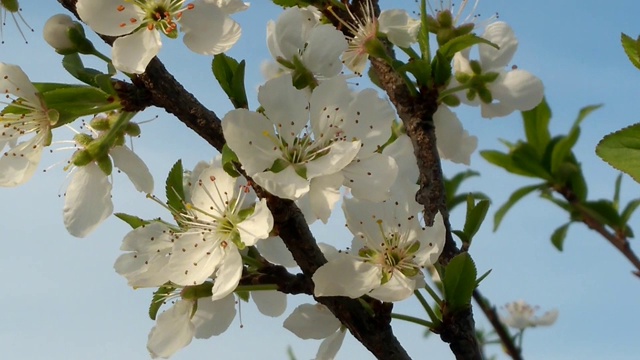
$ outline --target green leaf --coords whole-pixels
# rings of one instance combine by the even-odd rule
[[[165,191],[168,207],[174,211],[181,212],[186,209],[184,204],[185,198],[183,178],[184,172],[181,160],[178,160],[171,169],[167,177],[165,184]]]
[[[622,224],[627,224],[629,220],[633,214],[640,204],[640,199],[634,199],[628,203],[622,212],[620,216]]]
[[[614,188],[613,205],[616,210],[619,209],[620,192],[622,177],[622,173],[620,173],[617,177],[614,184]]]
[[[492,269],[491,269],[487,271],[476,280],[476,287],[480,285],[479,284],[492,272]]]
[[[535,177],[551,181],[554,180],[542,164],[542,159],[538,155],[535,149],[529,143],[521,143],[512,153],[511,155],[513,163],[519,170],[531,177]]]
[[[476,285],[477,269],[471,257],[468,253],[464,252],[454,257],[445,268],[444,278],[442,280],[446,304],[449,311],[455,313],[469,307],[471,302],[471,298]]]
[[[465,223],[463,231],[468,238],[468,242],[470,242],[477,232],[482,224],[485,218],[489,208],[490,204],[490,200],[481,200],[470,208],[468,206]],[[468,197],[468,204],[474,202],[473,198],[470,194]]]
[[[426,86],[430,79],[431,74],[430,69],[431,64],[427,60],[419,59],[409,61],[409,62],[398,67],[396,70],[402,72],[408,72],[414,75],[418,86]],[[379,85],[379,82],[375,85]]]
[[[640,183],[640,123],[620,130],[604,137],[596,147],[596,154],[613,167],[628,174],[636,181]]]
[[[580,133],[580,129],[579,128],[574,131],[571,131],[569,135],[561,138],[555,145],[552,152],[551,161],[551,173],[556,174],[561,166],[564,162],[566,157],[571,153],[573,147],[577,141]]]
[[[545,99],[543,99],[541,103],[534,108],[528,111],[522,111],[522,115],[527,141],[530,144],[535,148],[539,155],[543,155],[550,140],[549,124],[551,117],[551,111]]]
[[[504,169],[505,170],[512,173],[525,176],[531,176],[527,172],[523,171],[517,167],[513,160],[511,155],[494,150],[486,150],[479,153],[486,161]]]
[[[621,35],[621,42],[624,50],[628,57],[630,61],[636,68],[640,69],[640,37],[635,40],[623,33]]]
[[[170,282],[167,283],[160,287],[153,295],[152,301],[150,305],[148,313],[152,320],[156,320],[156,316],[160,308],[164,303],[164,301],[168,295],[170,295],[176,288],[172,286]]]
[[[546,184],[537,184],[523,187],[513,192],[505,204],[502,205],[496,212],[494,216],[494,227],[493,231],[495,232],[498,228],[504,217],[511,207],[525,196],[537,189],[543,188]]]
[[[451,60],[446,58],[440,51],[437,51],[432,62],[431,69],[432,67],[432,76],[434,77],[435,85],[443,85],[447,83],[452,74]]]
[[[419,45],[423,60],[430,61],[430,45],[428,15],[426,3],[426,0],[421,0],[420,5],[420,17],[421,25],[420,30],[418,34],[417,39]],[[430,64],[428,71],[430,74]]]
[[[450,179],[444,177],[444,182],[445,192],[448,199],[453,198],[457,192],[459,187],[463,181],[467,179],[473,177],[478,176],[481,174],[473,170],[469,170],[462,172],[458,173]]]
[[[150,222],[146,220],[144,220],[139,217],[132,215],[131,215],[124,213],[114,213],[115,216],[123,221],[129,225],[134,229],[149,224]]]
[[[563,244],[567,234],[568,228],[571,224],[571,222],[569,222],[559,227],[555,230],[551,236],[551,241],[555,248],[556,247],[559,251],[563,251]]]
[[[472,193],[464,194],[460,194],[455,196],[451,199],[447,199],[447,207],[450,211],[452,210],[459,205],[465,202],[466,202],[467,196],[470,195],[476,200],[490,200],[490,198],[485,194],[481,192],[470,192]]]
[[[222,158],[221,160],[224,171],[230,176],[235,178],[240,176],[240,173],[237,172],[235,167],[234,162],[240,163],[236,155],[225,143],[222,150]]]
[[[106,74],[94,69],[85,67],[78,53],[64,55],[62,63],[63,67],[75,78],[93,87],[99,88],[109,94],[114,95],[116,94],[111,82],[112,81],[111,76],[116,73]]]
[[[622,225],[621,217],[613,206],[612,202],[608,200],[597,200],[597,201],[584,202],[582,209],[587,212],[590,216],[594,217],[597,221],[601,223],[609,226],[613,228],[617,228],[621,223]]]
[[[280,6],[285,8],[290,7],[298,6],[301,7],[305,7],[314,4],[310,1],[304,0],[273,0],[273,3]]]
[[[248,104],[244,85],[245,65],[245,60],[239,63],[234,59],[222,53],[214,56],[212,63],[212,70],[215,77],[223,90],[227,95],[235,108],[247,108]]]

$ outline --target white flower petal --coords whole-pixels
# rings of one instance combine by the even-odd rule
[[[195,328],[195,337],[199,339],[207,339],[213,336],[219,335],[226,331],[235,318],[236,312],[234,294],[230,294],[225,297],[217,301],[213,301],[209,298],[202,298],[198,299],[198,308],[191,320]]]
[[[198,217],[203,217],[203,221],[211,221],[215,220],[206,214],[210,214],[219,217],[225,215],[226,210],[229,206],[228,201],[237,197],[239,188],[237,179],[227,174],[221,166],[219,162],[203,169],[196,181],[193,184],[191,190],[191,201],[194,208],[202,210]]]
[[[346,296],[352,298],[357,298],[367,293],[380,285],[381,277],[381,273],[379,268],[371,264],[358,260],[347,254],[342,254],[336,259],[330,261],[317,269],[312,278],[315,285],[314,296]]]
[[[487,26],[482,37],[499,46],[499,50],[489,45],[483,44],[479,44],[480,62],[484,72],[496,69],[501,69],[508,65],[516,51],[518,46],[518,41],[511,27],[506,22],[495,22]]]
[[[140,74],[144,72],[151,59],[158,54],[162,45],[158,31],[154,30],[149,30],[144,28],[129,35],[118,38],[114,41],[112,51],[112,59],[114,67],[121,71],[129,73]]]
[[[446,105],[440,105],[433,117],[436,135],[438,151],[443,159],[447,159],[453,162],[458,163],[470,164],[470,157],[477,145],[477,137],[471,136],[463,129],[462,124],[456,115]]]
[[[436,263],[443,249],[446,238],[446,229],[442,215],[439,211],[434,218],[434,225],[431,227],[425,227],[421,234],[419,236],[421,237],[420,241],[421,245],[420,249],[415,254],[415,262],[425,267]]]
[[[194,326],[190,320],[190,317],[194,302],[185,300],[179,300],[169,309],[158,315],[155,326],[151,329],[148,339],[147,346],[152,358],[168,358],[191,342],[194,334]]]
[[[268,238],[270,232],[273,227],[273,218],[271,212],[267,206],[266,199],[261,199],[255,206],[253,214],[243,221],[237,224],[237,229],[240,235],[240,240],[247,246],[254,246],[259,240]]]
[[[297,264],[281,238],[276,236],[277,237],[270,237],[257,242],[256,246],[262,256],[271,263],[288,267],[297,267]]]
[[[241,35],[241,29],[238,23],[228,17],[226,13],[217,5],[200,0],[193,3],[195,6],[194,11],[183,11],[180,20],[181,29],[184,34],[183,40],[186,46],[195,53],[206,55],[213,55],[228,51],[237,41]]]
[[[65,195],[65,201],[63,211],[63,217],[65,226],[71,235],[78,237],[84,237],[90,233],[113,212],[113,204],[111,198],[111,192],[112,186],[104,172],[95,163],[91,163],[85,166],[76,168],[75,172],[67,188]]]
[[[420,21],[411,18],[406,11],[397,9],[395,9],[382,11],[378,19],[379,25],[379,32],[386,34],[389,41],[393,43],[394,45],[405,48],[411,47],[411,45],[417,42],[417,37],[420,27]]]
[[[271,48],[270,49],[274,58],[281,56],[290,61],[294,56],[298,55],[299,51],[304,48],[308,35],[315,23],[305,18],[305,14],[298,8],[293,7],[285,10],[276,21],[273,33],[274,41],[277,45],[278,52]]]
[[[241,0],[205,0],[206,2],[215,4],[223,10],[227,14],[231,14],[243,11],[249,8],[249,3],[245,3]]]
[[[315,360],[334,360],[342,344],[346,334],[346,329],[344,330],[340,329],[330,336],[328,337],[322,342],[316,355]]]
[[[28,77],[19,66],[0,62],[0,93],[5,94],[11,94],[19,98],[23,98],[33,105],[41,105],[40,108],[44,111],[44,107],[39,96],[39,93]]]
[[[219,300],[232,293],[237,287],[242,274],[243,264],[241,256],[234,244],[228,244],[226,248],[222,250],[225,252],[221,265],[218,268],[215,277],[214,285],[212,289],[212,300]]]
[[[283,137],[287,143],[292,144],[293,140],[304,128],[308,121],[309,113],[309,103],[305,92],[297,89],[292,85],[292,80],[291,75],[287,74],[270,80],[260,87],[258,93],[258,100],[263,107],[266,115],[269,119],[276,127],[279,135]]]
[[[340,55],[347,49],[348,44],[343,34],[330,24],[325,24],[314,27],[311,31],[307,40],[307,45],[302,56],[302,61],[311,72],[328,78],[338,75],[342,69],[343,65],[340,59]]]
[[[404,134],[398,137],[394,142],[388,145],[383,149],[382,154],[392,157],[395,161],[398,168],[398,172],[397,179],[401,179],[409,183],[416,184],[419,176],[419,170],[417,166],[417,161],[414,152],[414,148],[408,135]]]
[[[117,146],[108,151],[111,157],[115,166],[126,174],[139,192],[152,193],[154,186],[153,178],[148,168],[141,158],[127,147],[125,146]]]
[[[494,99],[504,102],[515,109],[522,111],[531,110],[542,101],[544,94],[544,87],[540,79],[528,72],[523,70],[516,69],[502,74],[494,83],[490,84],[490,88]]]
[[[328,337],[337,331],[341,325],[340,321],[335,317],[327,307],[319,303],[315,304],[303,304],[297,307],[287,318],[283,323],[283,327],[290,331],[302,339],[323,339]]]
[[[139,22],[146,16],[140,7],[131,1],[123,0],[102,0],[98,1],[92,0],[78,0],[76,5],[79,16],[86,23],[95,31],[98,33],[110,36],[120,36],[129,33],[134,30],[139,26]]]
[[[324,155],[311,161],[306,164],[307,172],[307,179],[312,179],[319,176],[332,174],[341,170],[351,163],[360,150],[362,144],[358,141],[336,141],[326,148],[330,150]]]
[[[256,174],[264,171],[272,166],[274,161],[282,154],[274,144],[273,140],[277,138],[274,132],[272,124],[263,115],[243,109],[236,109],[226,114],[222,121],[222,125],[224,136],[227,141],[227,145],[235,152],[249,176],[254,177]]]
[[[318,140],[332,139],[337,132],[340,131],[343,125],[349,104],[353,97],[351,90],[349,90],[346,79],[342,76],[338,76],[322,82],[316,87],[311,95],[310,102],[310,112],[311,126],[317,141]]]
[[[308,224],[313,223],[317,218],[326,224],[336,203],[340,200],[341,196],[340,192],[340,188],[343,182],[343,177],[341,173],[336,174],[321,176],[311,179],[310,187],[310,191],[296,202],[303,213]]]
[[[30,180],[36,170],[41,158],[43,148],[41,139],[46,134],[37,134],[36,136],[26,141],[20,143],[15,146],[8,149],[0,154],[0,187],[12,187],[20,185]],[[0,127],[1,125],[1,117],[0,119]]]
[[[278,173],[268,172],[262,172],[254,175],[252,179],[266,190],[272,194],[282,198],[294,200],[298,199],[309,191],[309,181],[296,174],[292,166],[289,166]]]
[[[388,192],[392,185],[395,181],[398,173],[398,167],[394,159],[386,155],[375,153],[353,162],[343,169],[342,174],[345,176],[344,185],[350,188],[353,196],[357,198],[374,202],[379,202],[388,198]]]
[[[197,285],[202,283],[210,277],[223,260],[224,255],[224,251],[219,241],[217,241],[198,232],[177,234],[172,253],[168,266],[169,275],[171,281],[179,285],[184,286]]]
[[[387,100],[380,98],[375,90],[371,89],[365,89],[357,94],[349,106],[346,121],[342,126],[348,139],[354,138],[360,140],[362,144],[361,152],[365,154],[373,153],[391,137],[391,127],[392,123],[395,118],[395,112]]]
[[[283,314],[286,309],[287,303],[287,297],[284,293],[277,291],[251,291],[251,297],[254,301],[259,311],[264,315],[272,317],[277,317]]]
[[[554,324],[557,319],[559,314],[558,310],[554,309],[547,312],[542,316],[534,321],[537,326],[549,326],[553,324]]]
[[[389,281],[374,289],[369,294],[370,296],[384,302],[392,302],[401,301],[406,299],[413,295],[413,293],[416,288],[416,280],[412,278],[407,277],[399,271],[394,271]]]

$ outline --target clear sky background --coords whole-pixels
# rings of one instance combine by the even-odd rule
[[[149,358],[145,347],[148,332],[155,323],[146,316],[151,292],[131,289],[112,268],[128,226],[114,218],[107,220],[94,234],[85,239],[75,239],[66,233],[61,218],[66,174],[59,165],[18,188],[0,190],[0,225],[3,248],[0,257],[3,290],[0,296],[0,355],[3,359],[48,360],[113,359],[132,360]],[[484,225],[470,250],[480,272],[494,269],[479,289],[495,304],[501,305],[521,298],[544,309],[558,308],[560,315],[554,327],[529,330],[524,336],[524,356],[529,359],[636,359],[640,349],[638,339],[640,280],[631,275],[632,266],[604,240],[581,224],[571,226],[563,254],[553,248],[548,238],[554,229],[568,220],[567,215],[542,200],[532,197],[521,202],[508,214],[498,232],[493,234],[491,218]],[[575,150],[589,183],[589,199],[611,198],[616,172],[597,157],[593,148],[604,135],[640,120],[640,72],[631,66],[619,45],[621,31],[634,37],[640,34],[640,2],[625,0],[607,4],[596,0],[484,0],[478,10],[484,20],[496,12],[513,27],[521,43],[513,63],[539,76],[545,84],[547,98],[553,111],[552,133],[567,131],[581,106],[599,103],[606,105],[583,122],[583,134]],[[209,340],[196,340],[173,359],[285,359],[287,345],[291,345],[299,359],[312,359],[320,342],[300,340],[281,327],[282,321],[300,303],[313,301],[310,297],[291,297],[286,315],[273,319],[263,317],[252,304],[242,303],[242,329],[238,317],[225,334]],[[170,115],[154,110],[138,115],[138,122],[160,115],[158,119],[143,126],[143,137],[134,141],[135,151],[146,161],[155,176],[157,193],[163,197],[163,181],[171,165],[181,157],[188,168],[215,155],[213,149]],[[36,32],[26,34],[30,44],[24,44],[10,18],[4,30],[5,44],[0,45],[0,61],[20,65],[33,81],[72,81],[60,65],[61,58],[41,40],[41,29],[48,16],[64,11],[55,0],[22,0],[23,14]],[[210,73],[210,58],[191,54],[180,41],[166,41],[160,57],[170,71],[221,117],[232,108]],[[266,21],[277,18],[279,9],[265,0],[255,0],[248,11],[233,16],[243,26],[244,35],[229,54],[248,61],[247,87],[252,108],[256,108],[255,90],[263,81],[257,66],[269,57],[264,40]],[[498,137],[514,141],[524,136],[519,115],[489,121],[480,118],[476,108],[457,108],[457,112],[469,132],[479,137],[479,149],[502,149]],[[481,172],[483,176],[466,182],[465,191],[483,191],[493,199],[490,216],[515,189],[533,182],[506,173],[486,163],[479,155],[474,154],[470,168]],[[422,338],[423,328],[394,321],[397,335],[414,359],[453,359],[453,355],[437,336]],[[114,201],[116,210],[148,218],[169,215],[160,207],[135,191],[125,176],[114,175]],[[345,247],[352,237],[345,232],[340,211],[333,215],[330,226],[314,226],[318,240]],[[337,359],[370,359],[370,355],[349,334]],[[625,201],[639,196],[640,186],[625,175],[622,194]],[[42,169],[71,156],[71,150],[44,155]],[[423,315],[412,298],[396,306],[396,311]],[[413,0],[397,1],[384,0],[382,6],[417,8]],[[453,213],[453,226],[461,229],[463,212],[461,208]],[[463,166],[444,164],[448,175],[467,169]],[[479,327],[489,330],[489,325],[478,310],[475,317]],[[71,139],[72,132],[61,129],[54,140]],[[496,345],[486,352],[506,358]],[[639,233],[637,215],[629,223]],[[108,54],[109,49],[97,40],[97,44]]]

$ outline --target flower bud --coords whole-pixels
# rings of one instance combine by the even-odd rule
[[[68,32],[70,28],[77,26],[78,23],[74,22],[70,16],[63,14],[57,14],[48,19],[43,29],[43,36],[46,42],[58,52],[63,52],[67,54],[76,52],[76,46],[69,37]]]

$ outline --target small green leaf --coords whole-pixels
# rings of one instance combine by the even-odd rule
[[[470,242],[477,232],[482,224],[485,218],[488,211],[490,205],[490,201],[486,200],[481,200],[470,209],[468,206],[465,223],[463,231],[468,238],[468,242]],[[469,198],[473,204],[473,198],[469,195],[468,200]]]
[[[245,302],[248,302],[250,298],[250,291],[238,290],[240,291],[235,291],[235,293],[239,298]]]
[[[551,236],[551,241],[555,248],[556,247],[559,251],[563,251],[563,244],[567,234],[568,228],[571,224],[571,222],[569,222],[559,227],[555,230]]]
[[[636,181],[640,183],[640,122],[608,135],[604,137],[596,147],[596,153],[605,161],[615,168],[628,174]]]
[[[469,170],[462,172],[458,173],[450,179],[444,177],[444,184],[446,196],[448,200],[453,199],[458,191],[459,187],[463,181],[467,179],[473,177],[478,176],[481,174],[473,170]]]
[[[235,108],[247,108],[248,104],[246,94],[244,83],[245,67],[245,61],[239,62],[232,58],[222,53],[214,56],[212,63],[212,70],[215,77],[223,90],[227,95]]]
[[[494,227],[493,231],[495,232],[498,228],[503,219],[506,214],[510,209],[516,203],[525,196],[534,191],[543,188],[546,184],[537,184],[523,187],[513,192],[505,204],[502,205],[496,212],[494,216]]]
[[[442,280],[446,304],[449,311],[454,313],[469,307],[471,302],[472,295],[476,285],[477,269],[469,253],[463,252],[454,257],[445,268],[444,278]]]
[[[447,207],[450,211],[459,205],[465,202],[467,198],[467,195],[471,195],[475,200],[490,200],[490,198],[485,194],[481,192],[470,192],[472,193],[464,194],[460,194],[455,196],[451,199],[447,199]]]
[[[129,225],[134,229],[149,224],[150,222],[146,220],[144,220],[139,217],[132,215],[131,215],[124,213],[114,213],[115,216],[123,221]]]
[[[178,160],[171,169],[167,177],[165,184],[165,191],[168,207],[174,211],[181,212],[185,209],[184,198],[185,198],[183,178],[184,172],[181,160]]]
[[[476,287],[480,285],[479,284],[492,272],[492,269],[491,269],[487,271],[476,280]]]
[[[633,214],[640,204],[640,199],[634,199],[628,203],[620,215],[622,224],[627,224],[629,220]]]
[[[511,173],[526,176],[531,176],[530,174],[518,168],[514,162],[511,155],[494,150],[486,150],[480,152],[480,155],[487,161]]]
[[[474,45],[479,44],[484,44],[489,45],[497,49],[500,48],[488,40],[471,33],[464,35],[455,37],[443,45],[439,48],[438,52],[442,53],[445,59],[451,61],[456,53],[466,49]]]
[[[630,61],[636,68],[640,69],[640,37],[635,40],[623,33],[621,35],[621,42],[624,50],[628,57]]]
[[[551,117],[551,111],[545,99],[543,99],[541,103],[534,108],[528,111],[522,111],[522,115],[527,141],[530,144],[535,148],[539,155],[543,155],[550,140],[549,124]]]
[[[613,205],[616,210],[619,209],[620,192],[622,177],[623,173],[620,173],[616,178],[614,185]]]
[[[432,67],[432,75],[434,79],[436,85],[443,85],[447,83],[452,74],[451,60],[446,58],[440,51],[437,51],[432,62],[431,69]]]
[[[236,154],[225,144],[222,150],[222,158],[221,160],[224,171],[230,176],[235,178],[240,176],[240,173],[237,172],[235,167],[234,162],[239,162]]]
[[[551,161],[551,173],[556,174],[561,166],[564,162],[566,157],[571,153],[573,147],[577,141],[580,133],[580,129],[579,128],[574,131],[571,131],[568,135],[561,138],[555,145],[552,152]]]
[[[168,295],[170,295],[176,288],[172,286],[170,282],[167,283],[160,287],[153,295],[152,301],[149,308],[148,314],[152,320],[156,320],[156,316],[159,310],[164,303],[164,301]]]
[[[586,211],[589,215],[593,217],[599,222],[610,227],[615,228],[622,224],[621,217],[613,206],[612,202],[608,200],[599,200],[597,201],[590,201],[584,203],[582,209]]]

